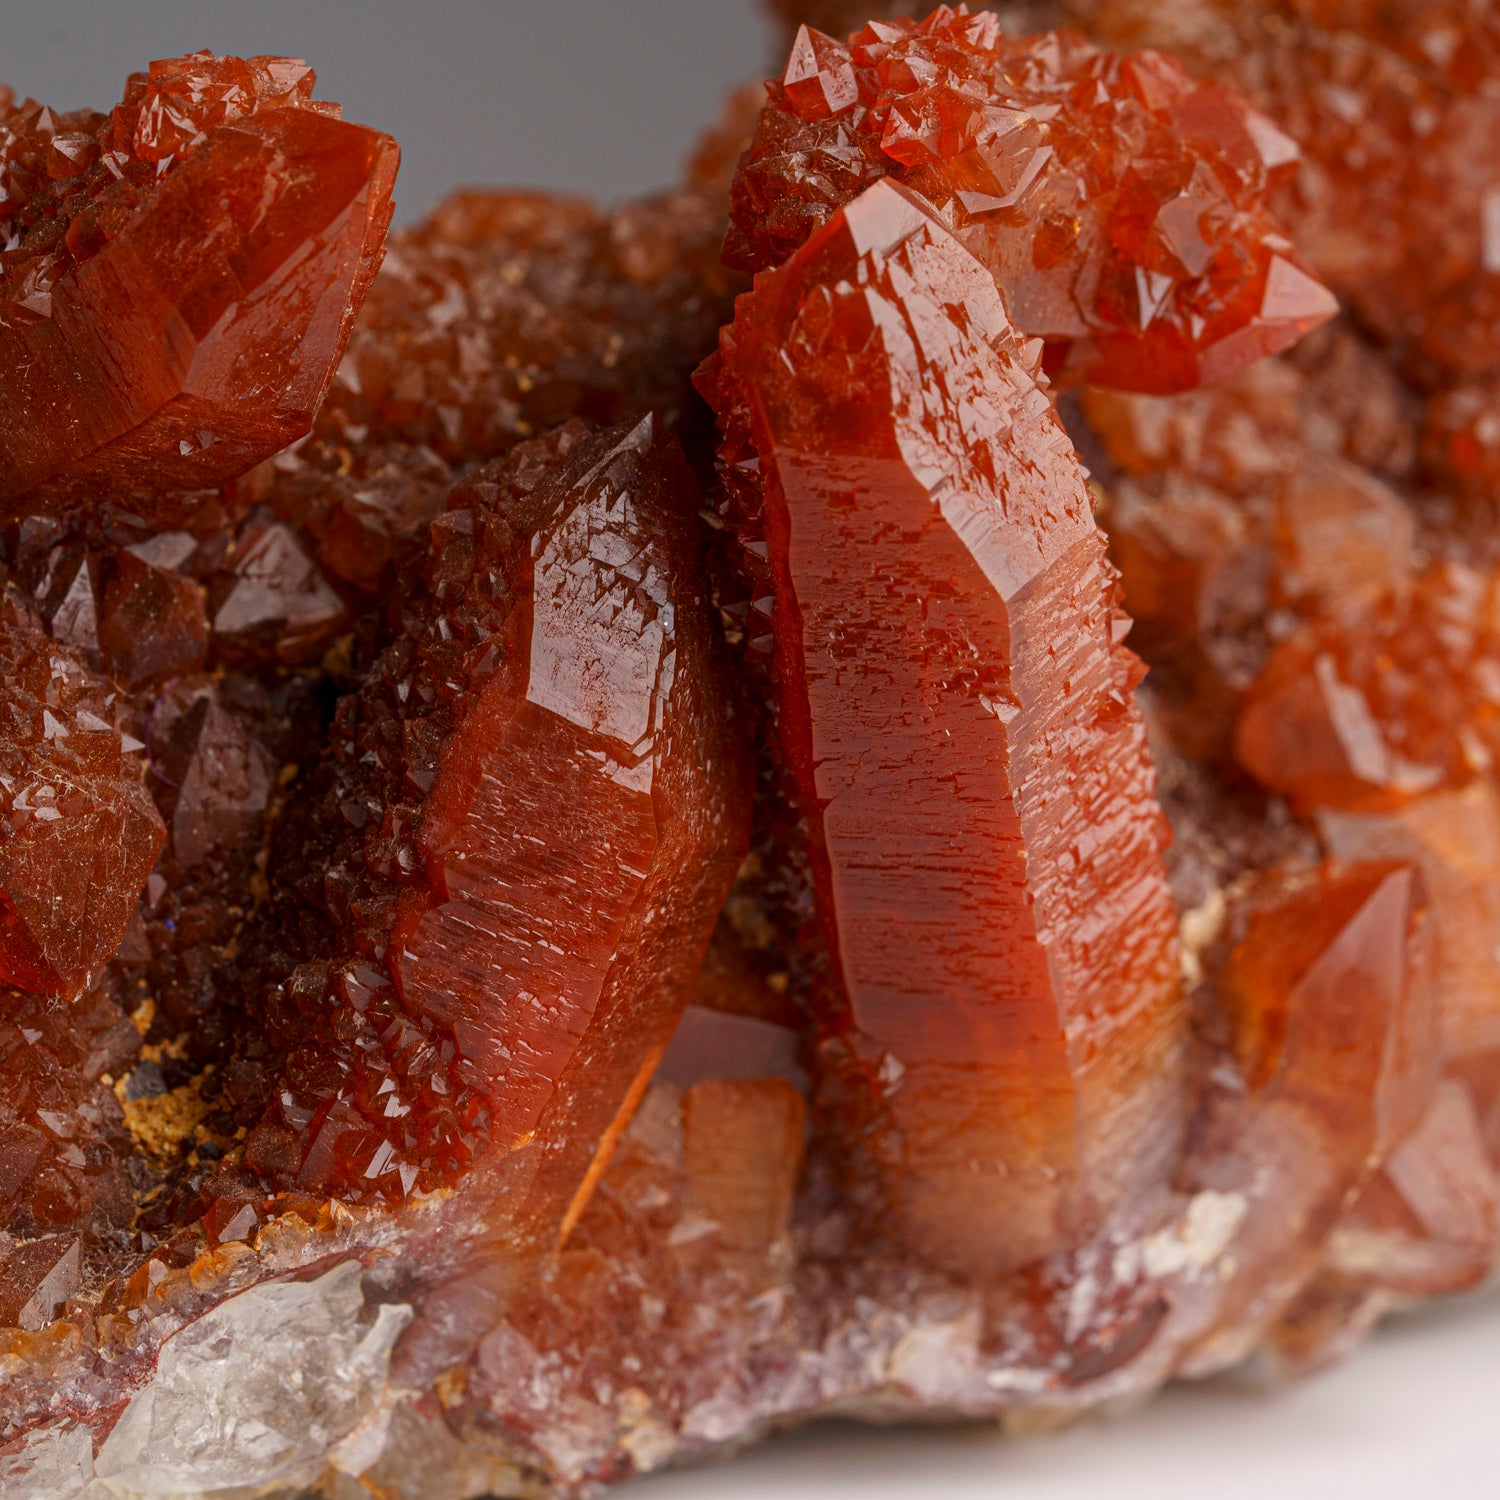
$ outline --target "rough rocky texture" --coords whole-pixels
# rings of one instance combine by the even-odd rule
[[[457,475],[568,419],[634,423],[651,412],[679,434],[696,469],[710,469],[711,422],[691,386],[691,371],[709,351],[743,278],[719,264],[725,204],[706,167],[702,184],[604,211],[582,200],[538,193],[466,190],[445,201],[426,221],[394,236],[310,439],[284,451],[255,474],[254,491],[298,535],[344,594],[366,604],[421,556],[428,524],[442,510]]]
[[[799,226],[735,313],[715,253],[733,160],[759,102],[738,95],[692,162],[692,188],[608,213],[534,194],[466,193],[396,240],[311,433],[262,463],[102,450],[98,490],[31,489],[0,536],[7,875],[0,1022],[0,1488],[31,1500],[218,1493],[428,1500],[579,1492],[817,1415],[990,1417],[1022,1429],[1132,1402],[1167,1379],[1259,1360],[1297,1371],[1346,1353],[1389,1307],[1474,1286],[1500,1261],[1500,799],[1494,786],[1496,426],[1471,210],[1489,156],[1451,146],[1489,107],[1494,49],[1481,11],[1299,0],[1144,7],[1079,1],[1106,45],[1176,45],[1217,84],[1049,35],[1026,45],[959,11],[843,44],[794,32],[765,117],[823,146],[846,127],[853,181],[768,175],[753,149],[737,194]],[[1265,360],[1255,322],[1139,391],[1161,355],[1154,317],[1060,398],[1039,365],[1087,354],[1019,316],[1027,258],[1056,226],[1024,192],[977,235],[955,205],[966,154],[938,131],[925,168],[883,152],[889,120],[982,124],[1001,84],[1028,89],[1026,120],[986,144],[988,170],[1020,168],[1082,121],[1093,164],[1209,172],[1240,217],[1195,226],[1260,265],[1270,200],[1351,311]],[[226,134],[307,109],[301,71],[199,58],[161,66],[130,94],[174,161],[128,201],[140,218]],[[72,228],[0,251],[0,277],[98,248],[71,180],[113,121],[70,130],[6,99],[0,184]],[[1204,142],[1205,120],[1281,148],[1225,77],[1296,135],[1298,98],[1360,113],[1381,172],[1350,171],[1359,137],[1306,139],[1295,179],[1234,177],[1243,137]],[[1394,189],[1432,171],[1433,276],[1396,278],[1418,241],[1376,237],[1341,262],[1325,208],[1414,232]],[[1106,194],[1069,276],[1154,266],[1156,238]],[[827,114],[847,67],[885,94]],[[702,377],[723,431],[688,380],[724,322],[723,353]],[[327,306],[351,317],[358,289],[325,266]],[[1078,183],[1048,156],[1034,184]]]
[[[709,349],[741,280],[718,262],[723,230],[720,206],[708,192],[683,191],[624,205],[609,214],[582,200],[536,193],[473,191],[453,195],[420,227],[397,234],[317,423],[317,438],[365,453],[384,441],[424,445],[452,463],[489,458],[572,416],[602,423],[637,420],[651,410],[671,427],[692,426],[693,397],[684,376]]]
[[[119,946],[163,838],[162,825],[140,782],[139,743],[122,731],[119,696],[108,681],[93,674],[75,652],[50,639],[24,604],[9,594],[0,603],[0,680],[6,712],[0,759],[0,979],[24,989],[70,997],[82,991]]]

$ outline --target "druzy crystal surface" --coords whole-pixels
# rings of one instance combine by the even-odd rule
[[[0,1491],[34,1500],[208,1495],[451,1500],[581,1493],[817,1416],[982,1418],[1043,1427],[1246,1361],[1295,1373],[1346,1353],[1389,1308],[1474,1287],[1500,1264],[1500,435],[1492,345],[1495,28],[1475,7],[1312,0],[1038,0],[903,19],[886,0],[778,0],[775,77],[732,95],[675,189],[608,209],[535,191],[467,189],[387,240],[395,144],[315,100],[305,63],[198,55],[150,64],[108,116],[0,97]]]
[[[924,23],[873,21],[845,44],[806,27],[798,31],[786,71],[775,84],[736,182],[726,257],[753,270],[778,263],[835,210],[880,176],[895,175],[939,208],[955,233],[992,271],[1020,328],[1049,341],[1051,366],[1074,382],[1157,391],[1185,390],[1281,349],[1327,318],[1337,307],[1269,215],[1265,199],[1299,160],[1295,142],[1225,88],[1196,80],[1173,58],[1155,53],[1109,55],[1067,31],[1021,41],[1004,33],[996,16],[939,9]]]
[[[60,115],[32,101],[10,106],[0,119],[0,239],[5,246],[0,285],[0,503],[10,515],[128,485],[189,488],[231,479],[303,432],[318,406],[375,266],[389,218],[398,151],[390,137],[342,121],[337,106],[312,101],[313,73],[305,64],[285,58],[221,59],[205,53],[159,63],[129,79],[123,101],[110,112]]]

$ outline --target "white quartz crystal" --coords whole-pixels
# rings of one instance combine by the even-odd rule
[[[61,1423],[32,1431],[18,1453],[0,1457],[0,1495],[7,1500],[72,1500],[84,1490],[94,1472],[92,1439],[88,1427],[75,1423]]]
[[[164,1344],[152,1382],[135,1396],[95,1461],[99,1485],[89,1493],[136,1500],[241,1494],[263,1487],[308,1483],[320,1473],[330,1450],[372,1412],[381,1399],[392,1348],[412,1313],[405,1305],[383,1305],[370,1316],[363,1302],[361,1266],[350,1260],[314,1280],[265,1283],[230,1299],[178,1333]]]

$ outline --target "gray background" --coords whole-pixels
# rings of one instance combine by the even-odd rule
[[[207,47],[222,53],[282,53],[308,59],[319,73],[317,96],[341,102],[347,118],[389,131],[402,143],[403,163],[398,188],[398,221],[411,221],[456,184],[476,182],[556,188],[614,199],[673,182],[697,129],[714,119],[730,85],[766,72],[770,36],[753,0],[390,0],[0,0],[0,82],[58,108],[107,107],[118,100],[125,75],[149,60]]]

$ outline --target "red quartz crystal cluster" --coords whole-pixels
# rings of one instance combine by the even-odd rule
[[[879,1112],[871,1148],[888,1161],[890,1198],[906,1239],[938,1263],[990,1272],[1033,1261],[1171,1156],[1179,1127],[1180,1008],[1172,905],[1159,855],[1165,829],[1152,797],[1143,723],[1132,699],[1139,665],[1120,644],[1125,625],[1079,463],[1038,381],[1037,350],[1012,324],[993,278],[913,193],[877,182],[741,301],[707,385],[764,487],[763,533],[772,562],[781,741],[810,827],[818,909],[838,969],[839,1026]],[[971,1101],[961,1120],[951,1114],[955,1096]]]
[[[678,189],[609,209],[532,192],[465,190],[386,244],[395,144],[316,101],[304,63],[195,54],[133,76],[113,113],[61,115],[0,92],[0,1349],[0,1489],[72,1498],[97,1478],[127,1493],[381,1494],[423,1500],[580,1491],[820,1413],[1059,1419],[1258,1355],[1295,1370],[1342,1353],[1393,1303],[1471,1287],[1500,1263],[1500,431],[1491,354],[1495,28],[1470,6],[1050,0],[904,18],[835,0],[777,0],[790,55],[763,93],[735,95]]]
[[[786,71],[775,85],[736,183],[726,257],[753,270],[776,264],[840,207],[881,176],[892,175],[919,191],[1004,288],[1010,314],[1021,329],[1047,339],[1050,369],[1072,382],[1160,391],[1189,389],[1291,344],[1337,306],[1266,211],[1266,195],[1296,166],[1296,144],[1217,83],[1194,80],[1177,60],[1155,52],[1111,55],[1066,32],[1028,41],[1007,36],[993,14],[964,15],[942,7],[924,22],[873,22],[844,45],[806,27],[798,32]]]
[[[29,101],[8,111],[0,127],[0,220],[5,248],[0,266],[0,398],[9,415],[0,449],[0,505],[13,516],[119,485],[188,488],[230,480],[307,429],[374,271],[389,218],[398,151],[389,137],[342,121],[337,107],[312,101],[313,74],[305,64],[282,58],[232,59],[197,53],[130,77],[124,100],[106,116],[88,111],[62,116]]]
[[[272,959],[309,954],[283,980],[268,974],[264,1040],[286,1059],[267,1075],[268,1112],[247,1140],[246,1165],[270,1177],[358,1201],[377,1194],[393,1200],[498,1171],[512,1241],[530,1217],[553,1238],[644,1067],[649,1075],[683,1006],[742,849],[749,804],[735,698],[719,663],[696,530],[697,488],[675,441],[652,418],[592,434],[576,420],[469,474],[431,527],[431,547],[391,642],[336,711],[327,755],[292,798],[271,853],[285,883],[272,898],[283,911]]]

